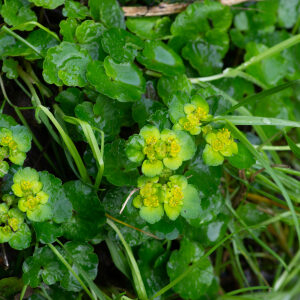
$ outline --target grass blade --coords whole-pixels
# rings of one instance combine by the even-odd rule
[[[300,128],[300,122],[281,119],[275,118],[260,117],[250,116],[225,116],[223,117],[218,117],[214,118],[214,121],[220,121],[225,120],[229,121],[235,125],[254,125],[273,126],[294,127]]]
[[[296,145],[298,144],[295,144],[293,140],[290,138],[288,136],[285,132],[284,134],[285,138],[291,150],[299,160],[300,158],[300,148]]]
[[[65,132],[61,126],[50,111],[45,107],[41,105],[40,105],[36,108],[42,110],[48,118],[49,118],[60,134],[65,144],[73,158],[81,177],[84,182],[90,182],[90,179],[88,175],[87,171],[83,162],[80,155],[77,150],[76,147],[71,139]]]
[[[115,224],[115,223],[108,219],[107,221],[108,225],[112,227],[112,229],[116,232],[120,239],[126,251],[127,256],[129,261],[129,265],[131,269],[133,279],[135,286],[136,291],[138,295],[138,299],[143,300],[148,300],[147,294],[138,266],[131,249],[130,247],[125,240],[122,234],[118,228]]]
[[[235,105],[225,112],[223,115],[226,115],[234,111],[240,107],[244,106],[251,103],[266,99],[266,97],[270,96],[279,92],[285,89],[296,86],[300,85],[300,79],[298,80],[293,81],[286,83],[285,83],[276,87],[265,90],[257,94],[252,95],[239,102],[239,103]]]
[[[287,203],[288,206],[292,214],[293,219],[297,233],[299,246],[300,246],[300,232],[299,221],[296,214],[295,209],[291,200],[285,188],[274,171],[269,164],[269,162],[261,156],[259,152],[255,149],[245,136],[239,131],[237,127],[233,125],[230,121],[227,121],[227,123],[230,128],[234,134],[248,149],[253,155],[262,165],[266,170],[266,171],[272,178],[280,190]]]

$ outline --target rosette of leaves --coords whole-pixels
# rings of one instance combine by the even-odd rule
[[[188,6],[186,10],[179,14],[177,16],[171,27],[171,32],[174,37],[170,40],[169,45],[178,51],[181,51],[182,56],[189,61],[193,68],[195,68],[201,76],[211,75],[221,70],[223,65],[222,61],[229,48],[229,39],[227,31],[231,24],[232,16],[229,6],[224,6],[218,2],[208,1],[204,2],[195,2]]]
[[[205,135],[205,139],[207,143],[204,149],[203,154],[203,159],[206,164],[210,166],[217,166],[223,163],[225,157],[230,157],[238,153],[238,147],[232,136],[230,130],[223,128],[216,131],[212,131]]]
[[[136,134],[130,137],[127,143],[126,150],[126,154],[130,160],[141,165],[143,174],[149,177],[153,177],[162,174],[165,168],[176,170],[181,166],[183,161],[191,159],[196,151],[196,147],[193,138],[187,133],[183,131],[174,131],[169,129],[165,129],[160,132],[156,126],[146,125],[141,129],[139,134]]]
[[[31,142],[32,136],[29,130],[23,126],[18,125],[14,126],[6,126],[9,128],[0,127],[0,177],[2,177],[8,172],[9,166],[6,160],[7,158],[11,162],[18,165],[23,165],[24,161],[26,157],[26,153],[30,150],[31,146]]]
[[[164,183],[159,182],[160,178],[158,176],[150,178],[145,176],[139,177],[138,182],[139,194],[133,200],[133,206],[140,209],[140,216],[148,222],[153,224],[161,220],[165,212],[167,217],[173,221],[177,219],[181,215],[187,219],[193,219],[198,217],[200,210],[200,200],[198,192],[196,188],[188,183],[186,178],[181,175],[174,175],[169,177],[168,181]]]
[[[88,66],[86,75],[89,82],[97,91],[111,98],[119,100],[121,102],[133,102],[139,100],[145,91],[145,80],[141,71],[134,63],[129,61],[120,63],[116,62],[112,57],[108,56],[104,60],[104,62],[96,61],[91,62]]]
[[[24,215],[19,209],[15,207],[11,207],[6,203],[0,203],[0,243],[4,243],[8,242],[11,247],[15,249],[20,250],[24,249],[30,246],[31,238],[31,232],[28,226],[24,221]]]
[[[203,97],[199,95],[195,95],[190,97],[183,92],[178,92],[169,100],[169,113],[171,121],[174,123],[173,129],[179,130],[183,130],[188,132],[192,135],[198,135],[201,131],[201,127],[212,119],[212,117],[209,113],[209,105]]]

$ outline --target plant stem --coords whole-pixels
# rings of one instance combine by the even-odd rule
[[[35,47],[27,41],[17,34],[10,29],[5,25],[2,28],[2,30],[9,34],[26,45],[39,55],[39,56],[43,58],[43,57],[40,51]]]
[[[35,21],[28,21],[30,22],[23,23],[18,25],[11,28],[11,30],[18,30],[20,27],[28,25],[34,25],[38,27],[54,37],[59,43],[60,41],[60,40],[56,33],[55,33],[51,31],[47,28],[41,24]]]
[[[24,285],[21,292],[20,296],[20,300],[23,300],[25,294],[27,289],[28,285]]]

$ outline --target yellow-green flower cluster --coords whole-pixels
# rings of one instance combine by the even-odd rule
[[[154,177],[162,174],[166,168],[172,170],[176,170],[181,166],[183,161],[191,159],[194,154],[196,149],[194,141],[190,135],[183,131],[174,131],[169,129],[165,129],[161,132],[154,126],[144,126],[138,135],[133,135],[129,140],[126,147],[126,153],[129,159],[132,161],[142,165],[142,173],[148,177]]]
[[[24,216],[23,214],[19,209],[15,208],[9,208],[9,206],[5,203],[1,203],[0,206],[0,243],[8,242],[13,236],[14,234],[20,230],[22,225],[24,222]]]
[[[238,153],[238,148],[237,144],[234,140],[229,130],[225,128],[216,131],[212,131],[208,133],[205,137],[207,144],[203,152],[203,159],[206,164],[210,166],[216,166],[222,164],[224,160],[224,157],[229,157],[233,155]]]
[[[204,98],[199,95],[195,95],[190,98],[185,95],[181,93],[176,93],[170,102],[169,109],[170,118],[174,125],[173,129],[178,130],[183,130],[188,132],[192,135],[198,135],[201,131],[201,127],[212,119],[212,117],[209,113],[209,108],[208,104]]]
[[[37,171],[33,169],[27,167],[18,171],[14,176],[13,181],[12,190],[15,196],[19,197],[18,202],[18,207],[22,212],[26,213],[28,218],[33,221],[39,222],[49,218],[51,214],[51,209],[47,203],[50,196],[42,190],[43,186],[42,182],[39,179],[39,175]]]
[[[140,177],[138,180],[139,193],[133,200],[133,204],[135,207],[140,209],[140,216],[148,222],[152,224],[158,222],[164,215],[165,212],[170,220],[176,220],[180,214],[184,217],[189,219],[197,217],[200,207],[199,203],[200,199],[197,190],[191,185],[187,183],[187,179],[183,176],[179,175],[172,175],[166,183],[159,182],[159,177],[154,177],[150,178],[145,176]]]
[[[13,163],[20,165],[22,165],[26,157],[26,156],[25,152],[20,150],[20,146],[18,142],[18,139],[15,138],[12,131],[11,130],[6,128],[2,128],[0,131],[0,160],[2,161],[6,158],[7,158]]]

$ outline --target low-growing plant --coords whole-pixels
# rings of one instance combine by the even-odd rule
[[[293,141],[299,139],[300,33],[300,1],[268,0],[247,2],[231,6],[212,0],[163,3],[159,1],[95,0],[83,1],[61,0],[0,0],[0,56],[2,67],[0,86],[3,97],[0,110],[0,238],[4,268],[0,272],[0,298],[37,299],[196,299],[299,299],[300,291],[297,281],[300,252],[299,197],[299,145]]]

